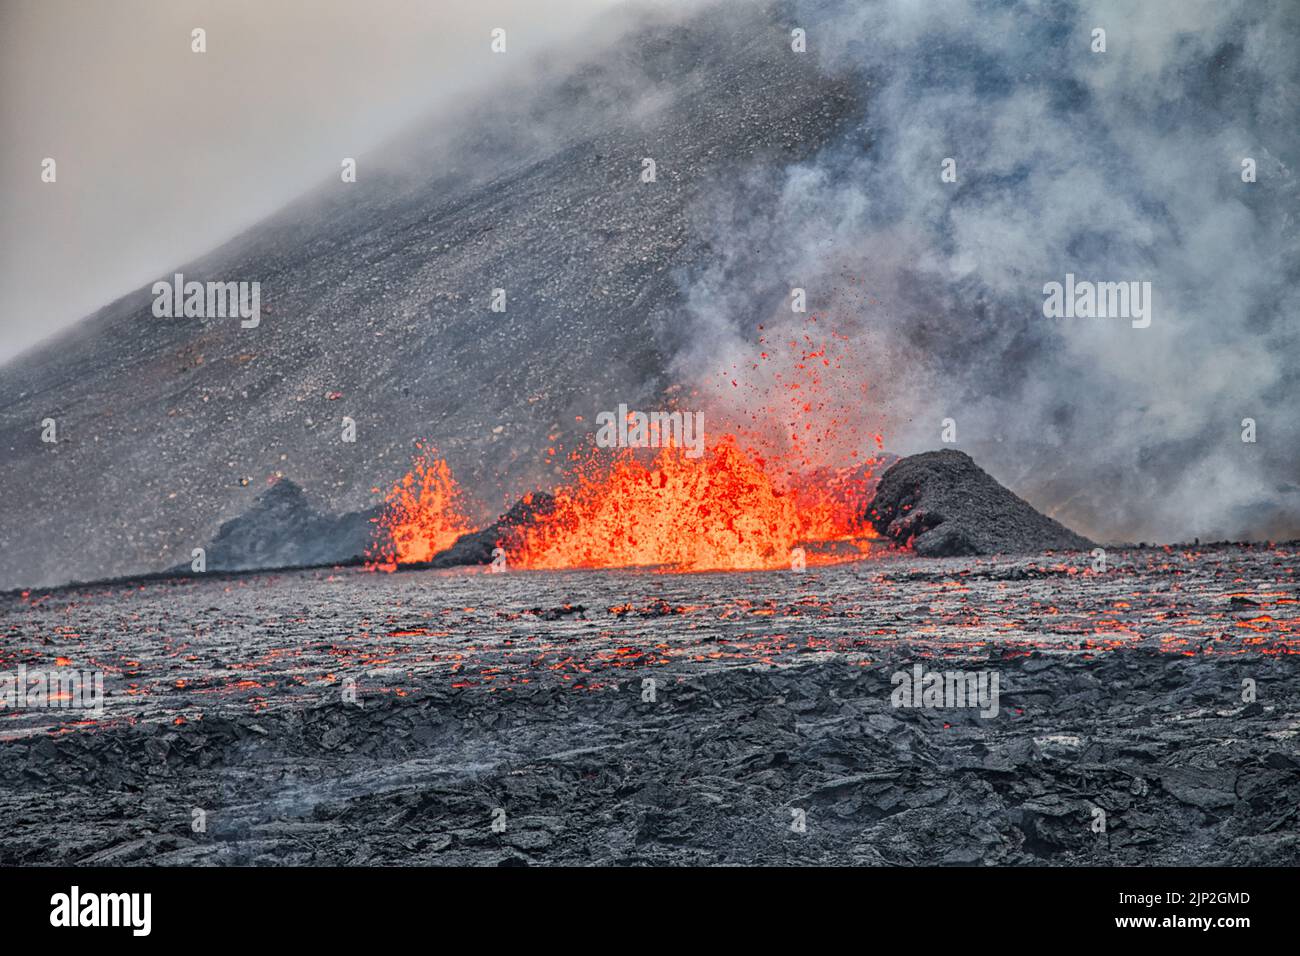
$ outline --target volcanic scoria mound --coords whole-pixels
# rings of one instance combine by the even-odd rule
[[[899,460],[882,475],[867,517],[877,531],[902,544],[910,543],[918,556],[933,557],[1003,553],[1030,553],[1048,550],[1080,550],[1094,547],[1094,543],[1045,516],[996,481],[964,453],[954,450],[925,452]]]
[[[352,563],[361,560],[375,533],[374,526],[383,510],[379,507],[335,516],[314,509],[300,485],[284,477],[259,495],[253,506],[241,515],[223,523],[217,534],[207,546],[207,569],[230,571]],[[188,562],[172,570],[184,571],[189,569]]]

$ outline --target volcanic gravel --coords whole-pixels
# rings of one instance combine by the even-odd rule
[[[0,667],[97,667],[107,672],[108,705],[101,719],[58,709],[0,713],[0,864],[298,864],[823,863],[846,864],[1295,864],[1300,861],[1300,708],[1297,549],[1292,545],[1112,551],[1106,572],[1093,572],[1087,552],[1019,558],[922,560],[903,554],[801,572],[671,575],[646,572],[321,571],[147,581],[0,596]],[[895,709],[891,676],[918,663],[931,670],[988,670],[1000,676],[1000,708],[992,719],[965,708]],[[206,829],[194,831],[195,809],[206,813]]]

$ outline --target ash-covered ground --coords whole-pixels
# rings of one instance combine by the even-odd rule
[[[312,571],[157,580],[7,595],[0,599],[0,668],[65,666],[105,671],[108,697],[103,716],[52,709],[0,712],[0,864],[150,864],[1295,864],[1300,861],[1300,645],[1296,545],[1113,550],[1102,573],[1085,551],[1030,558],[920,559],[900,553],[809,571],[675,575],[648,572]],[[996,717],[967,708],[895,708],[893,675],[916,666],[997,674],[1000,690]]]

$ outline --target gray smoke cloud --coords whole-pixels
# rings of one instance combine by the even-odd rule
[[[852,359],[869,389],[861,407],[863,430],[883,429],[888,449],[902,455],[940,446],[941,420],[955,419],[959,447],[1052,516],[1106,542],[1300,536],[1300,423],[1296,399],[1300,303],[1294,158],[1300,139],[1293,111],[1300,98],[1300,7],[1293,3],[1208,0],[1058,2],[848,1],[796,3],[788,26],[807,29],[809,51],[827,71],[854,73],[866,92],[862,121],[845,139],[807,164],[741,178],[701,215],[714,258],[683,279],[695,336],[676,364],[722,407],[740,402],[717,366],[755,366],[757,323],[769,338],[794,337],[807,320],[790,312],[788,290],[804,286],[819,323],[847,335]],[[1153,299],[1152,325],[1139,330],[1123,319],[1044,317],[1044,285],[1070,274],[1092,281],[1150,281]],[[1256,420],[1258,442],[1241,441],[1244,418]],[[940,181],[945,158],[956,159],[957,182]],[[1242,182],[1242,160],[1256,161],[1257,182]],[[1094,28],[1106,30],[1106,52],[1092,52]]]

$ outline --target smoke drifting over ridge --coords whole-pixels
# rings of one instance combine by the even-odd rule
[[[942,419],[956,421],[957,445],[1058,519],[1104,541],[1300,535],[1300,431],[1296,400],[1300,302],[1294,158],[1300,136],[1289,112],[1300,99],[1300,8],[1286,3],[882,2],[810,2],[796,5],[788,26],[807,29],[809,51],[830,73],[852,73],[867,91],[861,124],[812,161],[739,179],[702,218],[712,258],[683,277],[694,335],[675,366],[739,419],[744,401],[717,367],[759,365],[758,324],[770,341],[803,332],[807,318],[790,311],[789,289],[803,286],[820,331],[838,330],[869,389],[861,408],[864,430],[883,429],[890,450],[902,455],[939,446]],[[1071,274],[1091,282],[1151,281],[1154,317],[1149,328],[1133,328],[1126,318],[1045,318],[1043,286]],[[1243,418],[1257,421],[1258,443],[1241,441]],[[1106,30],[1106,53],[1091,52],[1092,30]],[[957,182],[941,182],[941,163],[956,160]],[[1241,180],[1245,156],[1257,163],[1257,183]]]

